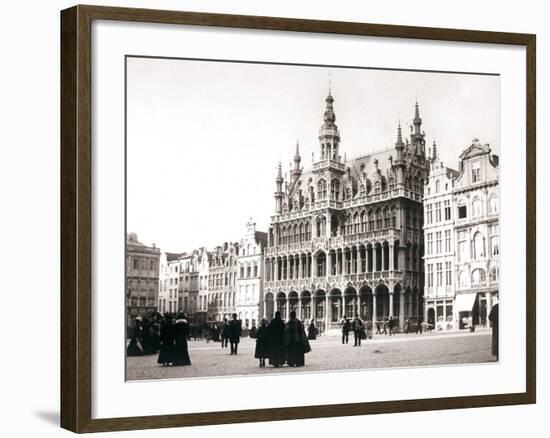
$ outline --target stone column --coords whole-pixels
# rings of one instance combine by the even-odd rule
[[[326,273],[325,272],[326,276],[328,276],[332,275],[332,255],[330,250],[328,250],[326,254],[326,265],[325,269]]]
[[[361,252],[359,247],[357,247],[356,250],[356,274],[360,274],[361,272]]]
[[[331,236],[331,218],[332,220],[331,214],[327,214],[326,217],[326,232],[325,236],[328,238],[332,237]]]
[[[298,302],[298,306],[297,317],[300,321],[301,320],[302,314],[302,301],[300,296],[299,295]]]
[[[361,296],[359,292],[357,295],[357,309],[356,314],[360,316],[361,318],[361,307],[362,305],[361,300]]]
[[[329,316],[330,308],[329,303],[329,299],[328,292],[326,292],[325,301],[325,331],[328,330],[329,326],[329,320],[330,322]]]
[[[394,243],[392,240],[389,245],[389,270],[392,271],[394,270]]]
[[[287,294],[286,303],[286,319],[288,320],[290,317],[290,305],[288,296]]]
[[[404,326],[405,316],[405,292],[403,288],[401,288],[400,293],[400,297],[399,308],[400,306],[399,313],[399,320],[400,326],[403,330]]]
[[[317,258],[315,254],[312,254],[311,261],[311,273],[312,277],[317,277]]]
[[[302,269],[303,269],[302,262],[302,254],[299,254],[298,261],[298,270],[297,277],[295,278],[299,279],[303,278],[303,274]]]
[[[378,268],[377,263],[377,255],[376,246],[373,246],[372,254],[373,256],[373,273],[377,272]]]
[[[377,308],[376,293],[377,292],[373,291],[373,311],[371,316],[372,320],[372,327],[374,333],[375,331],[377,316]]]
[[[393,317],[393,296],[394,292],[393,290],[389,290],[389,316],[392,317]]]

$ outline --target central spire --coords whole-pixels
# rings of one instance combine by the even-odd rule
[[[325,100],[326,106],[323,119],[324,121],[319,131],[320,151],[320,159],[325,160],[340,161],[339,150],[340,135],[337,127],[335,123],[336,119],[333,106],[334,100],[332,94],[331,85],[329,81],[329,89],[328,94]]]
[[[335,123],[336,119],[333,106],[334,99],[331,93],[331,92],[330,88],[329,91],[328,95],[325,100],[326,104],[326,106],[324,114],[324,125],[323,125],[325,128],[336,127]]]

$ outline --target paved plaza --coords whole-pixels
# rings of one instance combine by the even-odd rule
[[[473,333],[465,332],[435,333],[418,335],[414,334],[390,336],[375,336],[372,340],[363,341],[361,347],[353,347],[353,336],[350,336],[349,344],[343,345],[339,336],[322,336],[311,342],[312,351],[305,356],[305,366],[300,368],[288,368],[258,367],[258,360],[254,358],[255,340],[248,338],[241,339],[238,356],[231,356],[228,349],[222,349],[219,342],[189,341],[189,350],[192,366],[166,367],[157,364],[157,355],[127,358],[127,380],[138,380],[174,378],[192,378],[218,376],[306,372],[376,368],[430,366],[457,364],[495,362],[495,358],[491,354],[491,331],[481,330]]]

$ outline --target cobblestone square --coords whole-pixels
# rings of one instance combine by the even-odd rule
[[[242,338],[237,356],[231,356],[228,348],[222,350],[220,342],[189,341],[189,349],[192,365],[179,367],[157,365],[157,355],[127,358],[127,380],[136,380],[209,377],[220,376],[328,371],[378,368],[432,366],[494,362],[495,358],[491,354],[491,334],[489,330],[481,330],[473,333],[465,332],[439,333],[417,335],[375,336],[372,340],[363,341],[361,347],[354,347],[352,335],[348,344],[342,345],[340,336],[323,336],[311,342],[312,351],[306,355],[306,366],[299,368],[273,368],[268,365],[264,368],[258,368],[258,360],[253,358],[255,341],[249,338]]]

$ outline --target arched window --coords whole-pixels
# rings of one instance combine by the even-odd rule
[[[313,203],[315,202],[315,198],[314,187],[311,187],[309,188],[310,192],[310,202]]]
[[[485,257],[484,239],[481,233],[480,232],[476,232],[473,239],[473,253],[474,259],[479,259]]]
[[[368,223],[369,231],[375,230],[374,229],[374,224],[375,226],[374,219],[374,215],[372,210],[371,208],[368,212]]]
[[[438,193],[440,192],[440,180],[436,180],[435,188],[435,192]]]
[[[477,197],[475,197],[472,202],[472,216],[475,217],[480,217],[482,214],[482,207],[480,199]]]
[[[337,179],[333,179],[331,182],[331,199],[335,200],[339,200],[340,183],[339,182]]]
[[[376,181],[375,183],[374,192],[376,194],[380,193],[381,189],[381,185],[380,181]]]
[[[392,228],[396,228],[396,211],[395,207],[392,207],[391,212],[391,226]]]
[[[327,189],[326,182],[324,179],[321,179],[318,183],[318,199],[325,199],[326,197],[326,193]]]
[[[389,181],[389,190],[394,190],[395,186],[395,182],[394,178],[390,178]]]
[[[308,222],[306,222],[305,227],[305,240],[307,241],[311,240],[311,224]]]
[[[304,233],[304,228],[302,223],[300,223],[299,228],[299,241],[304,241],[305,238]]]
[[[486,280],[486,274],[484,270],[480,268],[472,270],[471,281],[474,286],[475,285],[484,283]]]
[[[348,213],[346,216],[346,222],[345,220],[346,228],[346,234],[348,235],[352,234],[353,226],[351,214]]]
[[[361,213],[361,232],[363,232],[363,233],[367,231],[367,215],[365,211],[363,210]]]
[[[358,212],[356,212],[353,217],[354,231],[354,233],[359,233],[360,229],[359,215]]]
[[[376,211],[376,229],[381,229],[382,227],[382,216],[381,211],[382,210],[378,209]]]
[[[385,228],[389,228],[390,226],[390,216],[388,207],[385,207],[383,211],[384,227]]]

